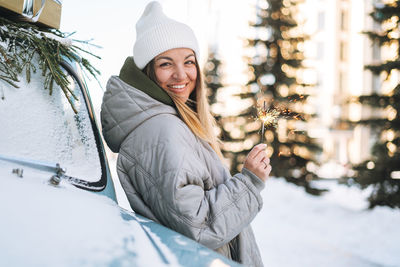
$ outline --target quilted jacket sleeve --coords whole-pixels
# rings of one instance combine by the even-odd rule
[[[256,176],[246,169],[232,177],[224,177],[222,183],[215,184],[215,177],[210,177],[210,172],[199,155],[197,146],[202,144],[190,144],[193,140],[186,142],[187,138],[174,131],[172,135],[168,135],[158,139],[155,145],[132,156],[129,138],[122,147],[120,153],[127,156],[125,164],[129,177],[136,177],[132,181],[141,193],[143,198],[160,222],[168,227],[189,237],[210,248],[215,249],[227,243],[240,233],[243,229],[247,227],[262,207],[262,199],[259,192],[264,188],[264,183]],[[218,159],[214,158],[214,164],[222,164]],[[138,137],[132,137],[136,142]],[[135,168],[127,167],[135,165]]]
[[[169,183],[166,181],[160,181],[162,186],[159,188],[165,188],[164,193],[160,192],[165,200],[165,210],[174,215],[168,217],[169,223],[178,231],[187,235],[210,248],[215,249],[227,243],[240,233],[244,228],[248,226],[262,207],[262,199],[260,195],[260,191],[264,185],[262,181],[253,174],[246,170],[233,176],[222,183],[208,190],[205,189],[204,182],[208,177],[198,169],[189,169],[183,166],[179,170],[175,170],[173,179],[175,183]],[[187,155],[181,155],[186,159],[190,159],[191,157]]]

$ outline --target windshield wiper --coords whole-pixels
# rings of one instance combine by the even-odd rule
[[[105,185],[99,185],[95,182],[96,183],[91,183],[87,181],[81,179],[66,175],[66,169],[61,167],[59,163],[53,163],[35,160],[19,158],[0,154],[0,160],[16,163],[22,165],[36,169],[49,172],[55,174],[50,178],[49,182],[54,185],[58,185],[62,179],[67,181],[75,186],[80,188],[100,191],[104,189]],[[22,178],[22,171],[20,176]]]
[[[0,160],[6,161],[23,165],[29,167],[48,172],[55,173],[50,179],[49,181],[54,185],[58,185],[60,182],[62,178],[66,178],[68,177],[64,175],[66,171],[66,169],[62,168],[59,163],[51,163],[47,162],[28,159],[24,159],[15,157],[2,155],[0,153]],[[20,175],[18,176],[22,177],[22,171],[19,171]]]
[[[7,156],[0,154],[0,160],[2,160],[15,163],[34,168],[40,170],[50,172],[57,174],[65,173],[65,169],[61,168],[60,164],[58,163],[52,163],[41,161],[26,159],[19,158],[10,156]]]
[[[0,153],[0,160],[6,161],[19,164],[36,169],[49,172],[54,174],[49,180],[53,185],[57,185],[60,183],[61,179],[65,179],[74,184],[81,184],[79,185],[85,184],[85,181],[69,176],[65,175],[66,169],[61,167],[59,163],[53,163],[47,162],[28,159],[19,158],[15,157],[2,155]],[[20,177],[22,177],[22,171],[21,173]]]

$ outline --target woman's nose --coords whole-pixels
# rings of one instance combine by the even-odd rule
[[[182,80],[186,78],[186,73],[183,67],[179,66],[178,66],[174,69],[173,78],[177,80]]]

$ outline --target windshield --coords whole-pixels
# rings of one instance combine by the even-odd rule
[[[19,88],[15,88],[3,82],[0,86],[0,154],[25,159],[59,163],[61,167],[66,169],[66,175],[75,177],[90,182],[95,182],[101,179],[101,167],[97,148],[89,116],[79,84],[73,76],[69,75],[70,88],[79,99],[72,102],[79,113],[75,114],[71,106],[60,87],[55,84],[51,96],[44,86],[45,78],[41,75],[41,71],[38,66],[36,73],[32,73],[31,82],[27,82],[24,75],[20,77]]]

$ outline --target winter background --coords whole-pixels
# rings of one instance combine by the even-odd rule
[[[297,266],[353,266],[357,267],[370,266],[400,266],[400,212],[382,206],[369,211],[365,199],[369,190],[362,191],[337,184],[335,180],[328,180],[319,182],[320,187],[331,188],[329,192],[318,198],[305,193],[303,189],[287,183],[280,179],[272,178],[267,181],[266,188],[263,192],[264,208],[252,223],[265,265],[272,267]],[[98,119],[103,91],[110,75],[118,74],[121,66],[126,57],[131,55],[135,36],[135,24],[148,2],[143,0],[93,1],[64,0],[62,9],[61,32],[76,32],[71,38],[82,40],[90,40],[103,48],[88,47],[93,52],[103,59],[92,61],[102,73],[99,80],[102,87],[95,81],[88,82]],[[244,18],[249,5],[255,1],[237,1],[221,14],[210,14],[209,6],[212,1],[203,1],[161,0],[165,13],[171,17],[187,23],[192,26],[197,34],[201,47],[201,60],[205,58],[210,40],[228,57],[241,49],[240,34],[246,30],[247,22]],[[120,206],[129,209],[129,205],[120,186],[113,166],[115,183]],[[220,31],[216,34],[210,30],[209,16],[220,16]],[[231,57],[231,66],[235,66],[235,60],[240,61],[240,57]],[[115,165],[115,155],[109,153],[109,159]],[[218,3],[228,6],[229,1],[225,0]]]

